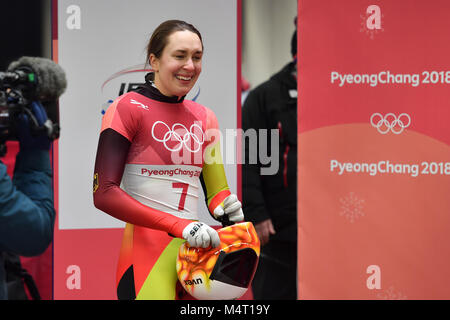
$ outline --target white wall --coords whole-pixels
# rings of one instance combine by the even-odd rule
[[[242,76],[250,82],[252,88],[266,80],[272,75],[278,71],[288,62],[292,59],[290,51],[291,38],[295,28],[294,19],[297,15],[297,0],[242,0]]]

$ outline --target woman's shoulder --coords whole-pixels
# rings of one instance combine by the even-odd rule
[[[196,110],[197,112],[201,112],[209,116],[213,115],[214,116],[215,116],[214,111],[210,108],[195,101],[189,100],[184,100],[184,102],[183,102],[185,106],[192,110]]]
[[[123,94],[117,97],[114,101],[117,101],[118,103],[125,104],[133,104],[133,101],[141,100],[142,99],[146,99],[146,97],[134,91],[130,91],[128,92]]]
[[[204,109],[208,109],[207,107],[197,102],[192,100],[184,99],[183,103],[188,106],[190,107]]]
[[[130,112],[137,111],[141,109],[149,110],[149,105],[152,100],[134,91],[130,91],[119,96],[112,102],[111,106],[114,105],[121,111],[129,110]]]
[[[212,109],[201,104],[197,102],[189,100],[185,100],[186,101],[184,102],[188,104],[188,108],[190,109],[192,113],[196,114],[201,121],[205,121],[204,122],[206,125],[206,129],[217,129],[218,127],[218,120],[216,116],[216,115]]]

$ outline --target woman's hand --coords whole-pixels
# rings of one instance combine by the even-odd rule
[[[213,214],[216,219],[220,219],[224,214],[228,216],[229,220],[233,222],[240,222],[244,220],[244,214],[242,210],[242,205],[238,198],[235,194],[230,194],[224,201],[215,208]]]
[[[192,222],[185,227],[182,233],[183,238],[187,240],[187,241],[191,247],[197,247],[206,248],[210,246],[214,247],[218,247],[220,244],[220,239],[218,234],[216,230],[205,224],[201,222]]]

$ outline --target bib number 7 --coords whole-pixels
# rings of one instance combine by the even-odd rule
[[[178,210],[181,211],[184,209],[187,193],[188,187],[190,186],[186,183],[174,182],[173,181],[172,186],[174,189],[178,189],[178,188],[182,189],[181,194],[180,200],[178,206]]]

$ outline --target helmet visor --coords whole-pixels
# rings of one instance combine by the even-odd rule
[[[258,256],[254,250],[249,248],[246,248],[228,253],[221,251],[214,268],[210,276],[210,279],[220,281],[232,285],[245,288],[249,286],[253,278],[256,268],[258,260]]]

